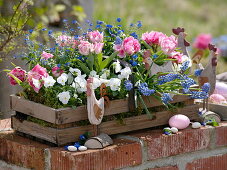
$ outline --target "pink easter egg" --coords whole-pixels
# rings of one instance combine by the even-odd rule
[[[223,96],[223,98],[224,96],[226,100],[227,98],[227,84],[222,82],[216,82],[215,91],[214,89],[214,94],[219,94]]]
[[[169,120],[169,123],[170,127],[175,127],[179,129],[184,129],[188,127],[190,123],[190,120],[187,116],[180,114],[172,116]]]
[[[226,99],[224,99],[226,98],[219,94],[213,94],[209,97],[209,101],[212,103],[221,104],[227,103]]]

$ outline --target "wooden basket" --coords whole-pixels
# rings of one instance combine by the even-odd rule
[[[76,122],[88,119],[86,107],[84,106],[77,107],[76,109],[68,108],[54,109],[41,104],[30,101],[18,96],[11,95],[11,106],[12,110],[16,111],[16,115],[12,117],[12,128],[15,130],[58,145],[64,145],[64,144],[77,141],[79,136],[80,135],[88,131],[94,134],[94,127],[91,125],[79,126],[74,124]],[[106,133],[110,135],[115,134],[153,127],[168,124],[169,118],[175,114],[183,114],[188,116],[192,120],[198,119],[198,105],[194,105],[194,100],[190,99],[186,96],[176,95],[172,103],[184,102],[184,107],[176,109],[176,111],[172,112],[166,110],[159,111],[154,113],[154,119],[150,119],[146,114],[130,117],[123,119],[124,123],[122,124],[115,120],[103,122],[98,126],[99,133]],[[129,112],[128,99],[112,100],[109,105],[105,110],[104,116],[115,115],[120,113]],[[153,97],[148,97],[151,99],[144,98],[145,103],[148,108],[162,106],[163,104]],[[48,122],[54,126],[49,127],[43,126],[37,123],[35,123],[24,118],[24,117],[29,116]],[[25,116],[20,117],[21,114]]]

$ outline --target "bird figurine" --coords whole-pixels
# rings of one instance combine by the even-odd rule
[[[185,40],[185,37],[188,35],[183,31],[185,31],[184,28],[181,28],[179,27],[175,29],[172,29],[172,32],[176,35],[178,35],[178,44],[177,46],[181,49],[182,53],[190,58],[190,56],[189,56],[187,51],[187,47],[190,46],[190,43]]]
[[[200,67],[198,68],[203,70],[202,71],[200,75],[198,77],[199,85],[201,86],[206,83],[208,83],[210,84],[209,97],[212,93],[213,94],[215,88],[216,82],[216,74],[217,58],[218,52],[217,54],[217,49],[214,45],[210,44],[209,43],[208,47],[210,51],[209,60],[209,61],[205,68],[204,69],[201,63],[197,64],[197,67]],[[208,110],[208,99],[205,99],[203,103],[203,108]]]
[[[92,88],[93,79],[91,76],[87,81],[87,93],[86,91],[87,97],[87,106],[88,114],[88,118],[91,124],[96,125],[100,124],[102,120],[104,113],[104,97],[101,97],[98,101],[96,98],[93,87]]]

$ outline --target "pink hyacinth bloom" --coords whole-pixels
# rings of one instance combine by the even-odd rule
[[[179,52],[172,52],[170,56],[169,57],[169,58],[174,59],[176,59],[176,61],[173,61],[178,64],[181,63],[182,63],[182,58],[183,54]]]
[[[13,75],[19,79],[23,82],[25,81],[26,77],[26,71],[19,67],[15,67],[14,69],[9,72],[9,73]],[[9,77],[11,86],[12,85],[16,85],[17,83],[10,75]]]
[[[52,68],[52,75],[55,77],[59,77],[64,71],[59,68],[59,67],[56,66]]]
[[[172,35],[170,37],[166,36],[162,36],[159,40],[159,43],[163,52],[168,55],[169,55],[175,50],[177,46],[177,42],[176,38]]]
[[[142,40],[144,40],[147,44],[151,45],[154,44],[159,44],[159,39],[164,36],[165,36],[163,33],[155,31],[151,31],[150,33],[147,32],[142,34]]]
[[[103,33],[101,33],[97,30],[95,31],[90,32],[87,34],[89,39],[92,43],[98,43],[103,42]]]
[[[104,45],[104,43],[96,43],[94,44],[93,45],[93,51],[97,54],[101,53],[102,51],[102,49]]]
[[[211,43],[212,37],[210,34],[201,34],[197,36],[193,45],[194,47],[199,49],[203,50],[207,48],[208,48],[208,44]]]
[[[27,79],[27,80],[29,84],[34,90],[37,94],[42,86],[43,86],[43,82],[42,81],[41,82],[42,78],[46,77],[45,78],[49,76],[46,70],[46,68],[42,67],[38,64],[32,69],[32,70],[28,72]],[[36,80],[40,82],[41,83],[37,86],[35,83],[34,85],[34,80]]]
[[[87,41],[82,41],[84,40],[80,41],[80,44],[78,46],[79,52],[83,55],[88,55],[91,50],[92,52],[92,44],[91,44]]]
[[[43,51],[41,55],[41,57],[47,60],[47,59],[55,57],[54,56],[54,55],[50,53],[48,53],[44,51]]]

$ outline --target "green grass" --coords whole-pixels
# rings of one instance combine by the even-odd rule
[[[148,31],[155,30],[163,32],[167,34],[172,34],[171,29],[179,26],[185,28],[188,34],[187,38],[190,42],[200,33],[209,33],[216,37],[227,33],[227,14],[226,10],[227,8],[227,4],[226,0],[159,0],[94,0],[94,21],[98,20],[102,20],[110,23],[114,23],[117,17],[121,17],[124,26],[128,25],[133,22],[140,20],[143,24],[142,31],[144,32]],[[222,72],[227,71],[227,65],[223,59],[219,60],[219,65],[217,69],[218,73]],[[203,63],[207,63],[204,60]]]

